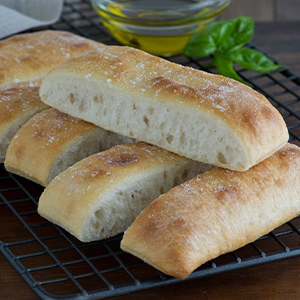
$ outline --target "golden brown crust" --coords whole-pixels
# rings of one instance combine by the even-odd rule
[[[233,132],[239,138],[249,157],[249,162],[239,167],[225,166],[231,169],[244,170],[264,159],[282,147],[288,141],[288,132],[284,121],[281,115],[269,102],[264,96],[247,86],[231,79],[219,75],[215,75],[191,68],[178,65],[129,47],[107,46],[90,52],[70,60],[49,73],[49,81],[56,76],[72,76],[77,79],[89,76],[89,80],[103,84],[110,88],[130,93],[137,98],[142,97],[160,105],[164,108],[168,109],[172,107],[176,108],[180,107],[183,111],[198,111],[200,118],[201,112],[211,116],[215,123],[221,122]],[[181,153],[179,149],[173,149],[169,146],[168,150],[197,160],[196,156],[190,156],[186,153]],[[140,136],[132,136],[162,147],[164,146]],[[42,100],[49,104],[46,94]],[[98,126],[103,126],[100,119]],[[106,128],[110,130],[117,130],[114,128]],[[67,104],[63,107],[66,111]],[[95,120],[87,120],[92,122]],[[214,162],[204,161],[210,163]]]
[[[26,123],[22,127],[13,138],[8,148],[5,161],[5,166],[7,170],[30,179],[44,186],[48,185],[48,176],[54,162],[59,155],[72,144],[79,140],[85,135],[96,130],[96,126],[79,119],[74,118],[58,111],[52,107],[34,116]]]
[[[68,70],[75,73],[88,72],[109,81],[112,85],[117,84],[121,89],[131,90],[135,90],[139,93],[145,94],[156,98],[160,96],[160,100],[169,101],[175,105],[179,105],[178,100],[187,105],[191,105],[193,109],[205,109],[211,113],[226,119],[229,124],[236,127],[237,121],[239,125],[238,128],[241,132],[246,132],[254,136],[256,140],[263,140],[261,135],[263,132],[264,124],[257,124],[258,121],[271,121],[272,126],[275,126],[274,130],[278,135],[278,129],[281,133],[285,128],[280,115],[264,96],[247,86],[229,78],[224,77],[220,75],[211,74],[195,69],[182,66],[129,47],[109,46],[88,53],[69,61],[58,69]],[[242,115],[244,122],[239,122]],[[274,129],[268,128],[269,131]]]
[[[246,244],[251,242],[298,215],[300,211],[300,173],[299,169],[300,159],[300,150],[296,145],[287,144],[286,146],[256,166],[245,172],[236,172],[217,168],[198,176],[187,182],[174,188],[160,197],[144,210],[124,235],[121,245],[122,249],[139,257],[167,274],[184,279],[195,269],[202,264],[224,253],[232,251]]]
[[[7,39],[0,41],[0,109],[1,113],[0,124],[0,162],[4,162],[7,148],[11,139],[20,127],[33,115],[48,107],[40,99],[38,93],[41,80],[52,68],[69,58],[80,54],[86,51],[102,46],[103,45],[68,32],[47,30],[34,33],[16,35]]]
[[[49,107],[40,100],[39,93],[39,82],[25,82],[23,83],[16,84],[8,88],[0,89],[0,110],[1,114],[0,123],[0,162],[4,162],[5,157],[8,145],[15,134],[23,124],[31,118],[35,114]]]
[[[107,237],[122,232],[133,220],[136,215],[150,202],[163,192],[162,187],[170,189],[174,183],[172,178],[178,176],[183,169],[187,169],[182,175],[188,177],[187,173],[196,174],[196,167],[200,173],[199,164],[154,146],[140,142],[120,145],[90,156],[80,161],[57,176],[45,190],[39,201],[38,212],[47,219],[63,227],[82,241],[89,241]],[[95,219],[94,223],[98,222],[97,233],[89,220]],[[88,235],[89,230],[94,234]],[[201,168],[208,169],[208,165]]]
[[[87,51],[101,46],[101,44],[84,38],[68,32],[47,30],[34,33],[16,35],[7,39],[0,41],[0,85],[8,85],[19,82],[31,80],[44,77],[48,71],[62,62],[67,59]]]
[[[0,90],[0,106],[1,116],[0,129],[0,133],[6,129],[8,125],[15,121],[16,119],[21,118],[33,110],[37,109],[37,111],[44,109],[50,106],[45,104],[40,100],[39,93],[39,84],[25,83],[15,85],[9,88],[3,89]]]

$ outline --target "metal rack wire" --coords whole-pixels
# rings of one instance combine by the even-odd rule
[[[176,283],[178,280],[163,274],[136,258],[123,252],[119,246],[122,235],[102,241],[90,243],[81,243],[62,229],[39,216],[37,212],[37,203],[43,188],[27,180],[6,172],[2,163],[0,169],[0,251],[7,259],[32,289],[43,299],[86,299],[105,298],[145,289]],[[262,238],[236,251],[229,253],[203,265],[191,274],[188,280],[232,270],[265,263],[294,256],[300,255],[300,218],[296,218]],[[237,70],[240,76],[252,84],[254,88],[266,95],[271,102],[282,114],[287,124],[290,135],[290,142],[300,145],[300,78],[285,67],[269,75],[262,75],[241,69]],[[101,24],[98,16],[92,9],[88,0],[66,0],[61,20],[50,28],[52,29],[67,30],[107,44],[115,44]],[[176,56],[169,59],[175,62],[204,70],[208,62],[208,58],[196,60],[181,56]],[[7,236],[4,228],[8,221],[16,234]],[[209,70],[211,72],[215,72],[214,68]]]

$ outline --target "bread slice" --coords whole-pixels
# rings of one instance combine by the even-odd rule
[[[283,119],[279,113],[268,101],[265,97],[247,86],[231,79],[175,64],[133,48],[118,46],[107,46],[81,55],[62,64],[50,72],[42,83],[40,93],[42,101],[73,116],[81,118],[109,130],[153,144],[191,159],[235,170],[244,171],[266,158],[284,145],[288,139],[288,132]]]
[[[121,242],[121,249],[140,258],[161,271],[172,276],[184,279],[195,269],[202,264],[220,255],[237,249],[253,241],[296,216],[300,213],[300,148],[294,145],[288,144],[269,158],[252,168],[246,172],[238,172],[217,168],[196,177],[172,189],[167,193],[161,196],[145,209],[126,232]]]
[[[22,176],[42,185],[47,186],[55,176],[65,170],[69,166],[86,157],[97,152],[104,150],[121,143],[132,141],[131,139],[108,131],[89,123],[62,113],[53,108],[49,108],[32,117],[28,122],[24,124],[14,137],[11,142],[8,148],[5,161],[5,166],[8,171]]]
[[[26,82],[26,83],[17,84],[9,88],[0,89],[0,110],[1,114],[0,123],[0,163],[4,162],[5,157],[8,145],[13,137],[23,124],[29,120],[32,116],[41,111],[49,107],[40,100],[39,93],[39,87],[38,83],[34,83],[36,84]]]
[[[173,186],[182,182],[201,172],[208,170],[210,166],[190,160],[148,144],[140,142],[116,146],[108,150],[91,156],[77,163],[56,177],[44,191],[39,200],[38,209],[39,214],[64,228],[80,240],[86,242],[107,238],[122,232],[131,224],[139,213],[153,200]]]
[[[39,98],[39,91],[40,79],[44,77],[48,71],[62,62],[69,58],[95,48],[103,46],[103,45],[68,32],[47,30],[34,33],[17,35],[4,40],[0,41],[0,110],[1,114],[0,121],[0,163],[4,161],[8,145],[17,131],[30,117],[44,109],[49,108]]]
[[[48,72],[51,69],[67,59],[85,52],[92,49],[103,46],[102,44],[96,42],[65,31],[46,30],[33,33],[15,35],[0,42],[0,86],[8,85],[9,86],[15,83],[39,79],[44,77]]]

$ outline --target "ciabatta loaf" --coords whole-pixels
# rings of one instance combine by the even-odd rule
[[[300,214],[300,149],[294,145],[288,144],[269,158],[252,168],[246,172],[238,172],[217,168],[196,177],[187,182],[172,189],[150,204],[138,217],[124,235],[121,244],[123,250],[133,254],[165,273],[182,279],[187,277],[192,271],[202,264],[224,253],[232,251],[245,245],[268,233],[275,228]]]
[[[16,35],[7,39],[0,41],[0,86],[9,85],[16,83],[43,78],[47,73],[51,69],[67,59],[103,45],[71,33],[70,32],[46,30],[34,33]]]
[[[5,162],[5,166],[8,171],[19,175],[45,186],[49,184],[55,176],[63,171],[78,161],[90,155],[107,149],[115,145],[131,141],[131,139],[108,131],[89,123],[60,112],[53,108],[49,108],[32,117],[28,122],[24,124],[14,137],[9,145],[6,156]]]
[[[0,157],[0,163],[4,162],[5,157],[8,145],[13,137],[23,124],[31,118],[35,114],[49,107],[40,100],[39,93],[39,87],[38,83],[34,84],[29,82],[15,85],[9,88],[0,89]]]
[[[40,81],[47,73],[51,69],[67,59],[103,45],[68,32],[58,31],[41,31],[41,32],[17,35],[7,39],[0,41],[0,110],[1,114],[0,121],[0,162],[4,161],[6,151],[11,139],[16,133],[19,128],[31,117],[38,112],[49,107],[40,101],[38,93],[39,89]]]
[[[137,215],[153,200],[173,186],[182,182],[201,172],[208,170],[210,166],[190,160],[148,144],[140,142],[116,146],[106,151],[91,156],[77,163],[56,177],[44,191],[39,200],[38,209],[39,214],[64,228],[83,242],[87,242],[106,238],[122,232],[132,223]]]
[[[40,93],[43,102],[73,116],[81,118],[109,130],[153,144],[191,159],[235,170],[244,171],[266,158],[284,145],[288,139],[288,133],[283,118],[264,96],[245,85],[222,76],[209,74],[202,71],[175,64],[133,48],[117,46],[107,46],[81,55],[62,64],[50,72],[42,83]]]

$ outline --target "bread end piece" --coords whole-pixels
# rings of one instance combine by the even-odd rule
[[[300,148],[294,145],[288,144],[267,159],[246,172],[237,172],[216,168],[194,178],[162,195],[145,209],[126,232],[121,242],[121,248],[145,261],[156,268],[169,275],[183,279],[187,277],[191,272],[204,263],[223,254],[237,249],[253,241],[300,214]]]

